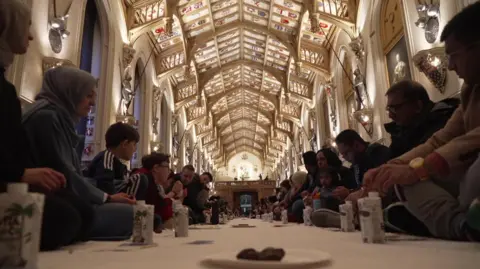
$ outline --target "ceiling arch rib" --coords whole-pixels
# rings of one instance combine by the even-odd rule
[[[279,110],[279,103],[278,99],[273,95],[267,93],[263,91],[259,91],[255,89],[248,86],[239,86],[225,92],[222,92],[213,96],[210,98],[208,98],[208,103],[210,107],[214,108],[216,104],[225,98],[229,98],[232,96],[236,96],[236,94],[242,92],[250,94],[252,96],[260,102],[267,103],[266,105],[262,106],[259,105],[258,108],[266,111]]]
[[[234,156],[235,155],[240,153],[247,152],[251,153],[257,156],[261,160],[263,159],[263,155],[257,150],[251,146],[247,145],[243,145],[236,148],[232,148],[232,149],[225,152],[226,158],[227,160]]]
[[[220,135],[232,132],[235,130],[234,127],[237,123],[241,122],[246,124],[255,126],[256,124],[258,129],[265,133],[269,133],[268,132],[269,125],[265,124],[266,125],[256,122],[255,122],[249,119],[245,119],[241,118],[230,122],[230,124],[225,126],[220,129],[219,130],[218,132]]]
[[[286,146],[287,138],[293,139],[293,126],[300,123],[300,114],[303,104],[310,103],[314,95],[313,84],[315,76],[321,76],[324,81],[330,77],[329,66],[330,45],[336,31],[342,29],[353,34],[358,0],[192,0],[167,0],[163,1],[145,0],[125,0],[127,7],[127,26],[131,37],[147,33],[155,47],[157,78],[162,79],[168,77],[174,90],[176,108],[185,107],[187,114],[188,128],[193,126],[215,162],[224,162],[229,153],[245,151],[256,151],[265,162],[271,163]],[[257,136],[267,142],[262,144],[255,141]],[[166,35],[170,23],[173,30]],[[233,146],[234,150],[228,151],[224,148]],[[204,98],[205,103],[197,101]],[[252,131],[259,134],[251,135]]]

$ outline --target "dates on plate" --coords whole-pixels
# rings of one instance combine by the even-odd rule
[[[279,248],[268,247],[263,250],[259,252],[252,248],[250,248],[244,249],[237,254],[237,259],[247,260],[264,261],[281,261],[285,255],[285,251],[283,249]]]

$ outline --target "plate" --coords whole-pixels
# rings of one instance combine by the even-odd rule
[[[230,227],[237,228],[253,228],[257,226],[246,224],[236,224],[238,225],[233,225]]]
[[[217,225],[191,225],[193,226],[189,226],[189,230],[212,230],[219,229],[221,228]]]
[[[200,265],[205,268],[219,269],[223,269],[227,268],[232,269],[296,269],[300,268],[305,269],[312,269],[322,267],[327,265],[331,262],[331,258],[330,254],[321,251],[309,250],[285,249],[285,257],[280,261],[258,261],[240,260],[236,258],[237,255],[241,250],[234,252],[229,252],[216,254],[208,257],[200,261]],[[257,250],[263,250],[261,249],[257,248]]]

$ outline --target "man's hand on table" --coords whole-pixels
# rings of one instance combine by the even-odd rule
[[[386,194],[391,187],[396,184],[401,185],[410,185],[415,183],[419,181],[418,177],[414,170],[407,165],[401,164],[385,164],[378,168],[370,170],[364,175],[364,188],[370,191],[375,191],[379,192],[382,196]]]

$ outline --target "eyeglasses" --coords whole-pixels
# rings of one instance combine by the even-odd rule
[[[470,50],[474,48],[479,45],[480,45],[480,41],[476,41],[478,42],[474,42],[462,48],[450,53],[447,53],[446,56],[447,61],[449,61],[454,57]]]
[[[388,105],[386,106],[386,110],[391,113],[396,114],[399,109],[408,102],[406,101],[402,102],[401,103]]]

